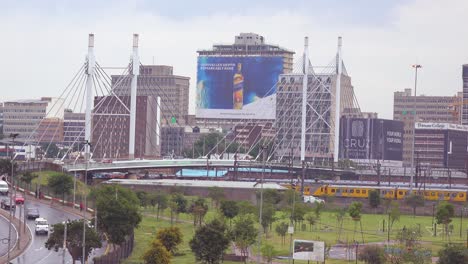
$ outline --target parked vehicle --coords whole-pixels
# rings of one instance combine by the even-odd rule
[[[32,219],[36,220],[35,219],[40,217],[39,210],[36,208],[28,208],[27,211],[27,217],[28,219]]]
[[[36,218],[35,221],[35,231],[36,235],[42,234],[46,234],[47,235],[49,231],[49,226],[48,221],[44,218]]]
[[[322,199],[318,198],[314,196],[304,196],[303,198],[305,203],[323,203],[326,202]]]
[[[5,197],[7,198],[3,198],[0,203],[1,208],[6,210],[10,210],[11,208],[15,208],[15,204],[11,202],[9,197]],[[10,209],[10,205],[11,203],[11,207]]]
[[[0,194],[4,195],[8,195],[9,190],[9,186],[8,186],[7,182],[2,180],[1,182],[0,180]]]

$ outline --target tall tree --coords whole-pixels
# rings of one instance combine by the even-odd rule
[[[143,191],[137,191],[136,194],[140,202],[140,206],[142,207],[146,207],[149,203],[149,194],[147,192]]]
[[[110,243],[115,244],[120,244],[125,241],[126,236],[130,235],[139,224],[142,218],[139,209],[139,200],[135,193],[130,190],[117,185],[103,185],[98,188],[94,188],[90,196],[95,199],[96,204],[98,211],[98,228],[107,234]]]
[[[276,209],[275,211],[274,205],[266,203],[267,204],[264,204],[262,212],[262,222],[261,224],[263,228],[265,235],[268,235],[268,231],[269,227],[271,228],[272,223],[276,220],[275,215]]]
[[[424,197],[422,195],[412,194],[411,195],[406,197],[405,202],[405,203],[413,209],[413,217],[415,217],[416,213],[416,208],[419,207],[423,207],[425,203]]]
[[[211,198],[212,202],[214,202],[216,208],[220,207],[219,206],[219,203],[225,198],[224,191],[222,188],[215,186],[214,187],[210,187],[208,190],[208,197]]]
[[[149,249],[144,253],[143,258],[145,264],[170,264],[171,262],[171,255],[163,245],[158,239],[154,239],[156,240],[153,240]]]
[[[83,220],[73,220],[67,224],[67,230],[66,247],[72,258],[74,262],[82,258],[82,254],[83,246],[82,248],[83,234]],[[49,236],[45,243],[45,247],[49,250],[53,249],[57,252],[59,248],[63,248],[64,235],[64,231],[65,227],[64,223],[59,223],[54,225],[53,226],[52,231]],[[87,259],[92,250],[96,248],[100,248],[102,245],[98,235],[95,230],[95,229],[86,225],[86,236],[85,243],[86,247],[85,254],[86,252],[85,258]]]
[[[436,218],[437,224],[444,224],[445,236],[449,236],[448,226],[451,222],[455,212],[454,210],[454,206],[452,204],[445,202],[441,202],[437,207]]]
[[[181,244],[183,240],[183,236],[181,231],[179,227],[170,227],[166,228],[163,228],[159,230],[156,236],[156,237],[173,256],[177,251],[177,247]]]
[[[287,233],[289,225],[283,221],[276,226],[275,230],[278,235],[282,237],[282,245],[286,244],[285,243],[285,237]]]
[[[208,206],[203,198],[199,198],[193,202],[190,206],[188,210],[188,212],[192,214],[193,215],[194,225],[195,226],[199,225],[200,227],[202,223],[204,217],[208,211]]]
[[[186,198],[180,193],[176,192],[178,193],[173,193],[171,199],[172,203],[171,210],[175,212],[176,216],[176,222],[178,221],[178,217],[180,213],[185,213],[187,212],[188,202]]]
[[[370,192],[369,190],[369,195],[368,197],[369,201],[369,205],[375,210],[381,203],[381,199],[379,190],[371,190]]]
[[[268,243],[263,244],[263,245],[261,249],[261,253],[262,255],[266,260],[268,264],[272,263],[273,259],[279,253],[275,250],[274,246]]]
[[[197,229],[193,238],[189,243],[191,249],[195,256],[197,260],[207,264],[217,264],[221,262],[225,250],[229,247],[230,241],[229,237],[227,233],[227,229],[224,223],[218,219],[214,219],[214,220],[208,223]]]
[[[162,193],[154,194],[154,195],[152,199],[154,199],[154,204],[157,205],[157,219],[159,219],[160,213],[160,212],[165,210],[168,206],[168,197],[166,194]]]
[[[30,189],[32,180],[38,177],[38,175],[30,172],[25,172],[20,176],[20,180],[26,184],[27,185],[27,189]]]
[[[221,202],[221,207],[220,207],[222,215],[229,219],[231,226],[231,222],[234,217],[237,216],[239,212],[239,208],[236,202],[231,200],[226,200]]]
[[[389,241],[391,231],[392,231],[394,223],[399,221],[400,219],[401,213],[400,211],[398,202],[394,201],[393,200],[390,206],[391,207],[389,212],[388,213],[388,221],[389,219],[388,227],[388,231],[387,229],[388,235],[388,239]]]
[[[65,196],[66,194],[70,194],[73,189],[73,180],[72,176],[62,173],[55,175],[48,178],[48,187],[57,195],[61,195],[62,197],[63,202],[65,202]]]
[[[237,247],[241,250],[242,256],[248,257],[248,248],[255,243],[257,234],[256,235],[256,230],[254,226],[254,221],[249,217],[240,217],[234,222],[234,226],[232,229],[231,236],[233,240]]]

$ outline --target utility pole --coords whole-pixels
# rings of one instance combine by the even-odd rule
[[[83,219],[83,229],[82,248],[82,264],[85,264],[86,262],[86,241],[85,243],[86,235],[86,220],[87,200],[87,196],[88,195],[84,194],[84,198]],[[87,185],[88,171],[89,160],[90,159],[86,158],[85,163],[85,168],[84,183],[86,187]],[[89,141],[85,141],[85,143],[88,147],[90,150],[90,145],[91,145]]]
[[[67,247],[67,229],[68,221],[65,221],[64,226],[64,232],[63,249],[62,263],[64,264],[66,263],[65,260],[66,253]]]
[[[9,135],[12,139],[12,144],[10,144],[14,147],[12,149],[13,153],[10,157],[11,175],[10,180],[10,184],[12,189],[10,192],[10,198],[9,209],[10,207],[9,216],[9,223],[8,236],[7,263],[11,262],[10,261],[11,241],[11,235],[12,219],[14,212],[12,209],[13,192],[17,189],[15,189],[14,180],[14,157],[15,153],[14,142],[15,138],[20,134],[13,134],[13,133]]]
[[[264,143],[263,142],[261,147],[262,159],[262,169],[260,186],[260,193],[259,214],[259,221],[258,242],[258,250],[257,263],[261,264],[261,250],[262,230],[263,226],[262,225],[263,204],[263,185],[265,169],[266,156]]]

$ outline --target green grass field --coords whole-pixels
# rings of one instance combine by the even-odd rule
[[[318,240],[323,241],[327,244],[334,245],[338,243],[348,243],[352,244],[355,239],[361,244],[364,238],[364,243],[375,242],[383,242],[387,241],[387,232],[382,231],[383,222],[387,220],[387,215],[371,214],[363,214],[361,219],[362,227],[362,236],[361,234],[360,223],[354,221],[347,215],[343,222],[343,227],[338,242],[338,226],[336,218],[333,212],[324,211],[321,216],[320,222],[314,225],[311,230],[306,221],[303,222],[306,229],[301,231],[302,225],[298,224],[292,239]],[[124,263],[128,264],[137,263],[141,263],[142,256],[155,235],[158,229],[170,226],[170,210],[166,209],[160,215],[165,219],[156,220],[156,213],[152,208],[147,208],[142,211],[144,215],[143,220],[139,227],[136,231],[135,246],[133,253]],[[390,240],[394,240],[398,231],[405,227],[414,227],[421,228],[423,247],[431,250],[434,257],[438,252],[448,241],[442,234],[443,226],[438,226],[437,236],[435,238],[432,228],[432,217],[420,216],[402,215],[399,221],[394,224],[392,232],[390,234]],[[178,216],[179,222],[175,224],[181,228],[184,236],[184,242],[180,247],[179,254],[173,258],[173,263],[195,263],[194,257],[188,245],[188,242],[194,234],[194,228],[192,222],[192,216],[189,214],[181,214]],[[282,244],[282,238],[275,233],[275,226],[281,222],[289,223],[288,214],[281,212],[277,212],[276,216],[276,220],[271,230],[263,238],[275,247],[281,257],[289,255],[290,239],[288,234],[284,244]],[[453,218],[452,224],[453,230],[450,236],[450,241],[454,243],[466,243],[468,224],[468,219],[463,221],[462,234],[460,238],[460,218]],[[205,217],[205,221],[212,219],[219,213],[210,207],[210,210]],[[327,263],[349,263],[344,260],[327,259]],[[275,262],[282,263],[288,263],[288,260],[275,260]],[[258,250],[255,244],[252,248],[254,254]],[[294,261],[297,263],[308,263],[306,262]]]

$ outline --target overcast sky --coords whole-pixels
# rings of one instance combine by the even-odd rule
[[[287,1],[283,0],[191,1],[174,0],[168,1],[145,0],[123,1],[72,1],[32,0],[16,1],[0,0],[0,48],[2,56],[0,63],[0,101],[48,96],[58,96],[83,63],[87,50],[87,33],[95,33],[95,49],[97,61],[104,66],[125,66],[129,60],[133,33],[140,33],[140,56],[143,64],[162,64],[174,66],[174,73],[191,77],[191,89],[195,89],[196,69],[196,50],[210,48],[213,43],[232,43],[239,32],[254,32],[263,35],[268,42],[302,53],[303,36],[309,36],[311,62],[315,65],[329,64],[336,51],[337,36],[343,36],[343,56],[362,110],[376,112],[383,118],[392,118],[393,92],[414,86],[414,73],[410,65],[416,63],[424,65],[419,75],[418,92],[428,95],[453,95],[462,89],[461,65],[468,62],[468,0],[378,0],[367,0],[303,0]]]

